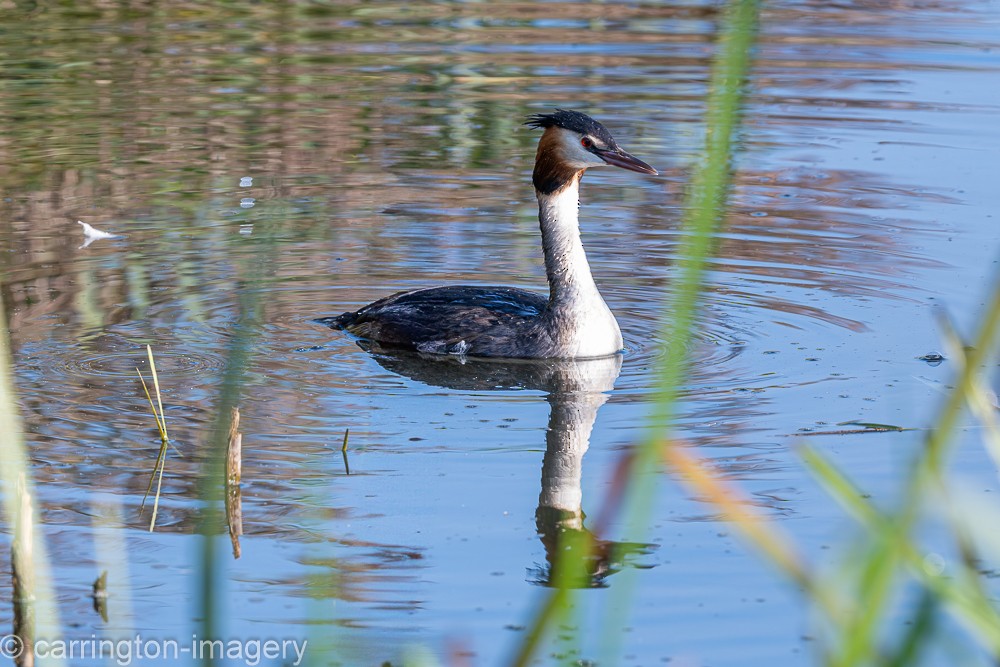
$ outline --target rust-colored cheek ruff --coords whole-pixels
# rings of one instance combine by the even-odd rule
[[[540,139],[536,155],[536,161],[533,176],[533,183],[538,193],[545,195],[554,194],[575,180],[581,178],[584,170],[578,169],[567,165],[561,156],[561,147],[557,134],[559,130],[555,128],[547,128]]]

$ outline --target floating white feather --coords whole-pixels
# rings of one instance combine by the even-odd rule
[[[93,241],[101,239],[118,238],[120,237],[118,235],[106,232],[98,229],[82,221],[77,221],[83,228],[85,240],[83,244],[79,247],[80,249],[85,248],[90,245]]]

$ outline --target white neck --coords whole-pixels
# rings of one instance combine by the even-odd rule
[[[564,362],[554,368],[549,394],[550,414],[546,436],[546,451],[543,459],[542,478],[538,516],[546,508],[558,509],[562,516],[561,528],[582,528],[582,460],[589,446],[590,435],[599,409],[607,400],[620,371],[622,361],[620,354],[610,357],[580,361]]]
[[[562,353],[573,358],[595,357],[613,354],[622,349],[622,338],[618,324],[600,294],[594,281],[580,237],[578,215],[580,171],[566,186],[550,194],[538,193],[539,215],[547,277],[550,289],[550,296],[547,314],[551,321],[554,337],[564,349]]]

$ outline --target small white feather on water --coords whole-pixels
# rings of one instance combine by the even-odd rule
[[[85,248],[90,245],[93,241],[101,239],[119,238],[119,235],[106,232],[98,229],[82,221],[77,221],[83,228],[85,240],[79,249]]]

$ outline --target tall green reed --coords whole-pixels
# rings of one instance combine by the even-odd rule
[[[661,334],[666,350],[658,372],[658,384],[649,428],[634,457],[624,511],[625,522],[631,535],[644,535],[649,527],[662,448],[670,446],[676,402],[687,372],[687,357],[708,262],[726,214],[728,193],[731,185],[735,139],[740,125],[742,101],[756,41],[759,10],[758,0],[730,0],[721,19],[718,51],[713,63],[706,109],[706,137],[703,158],[697,165],[685,203],[684,240],[678,254],[678,277],[672,295],[664,304]],[[605,627],[614,629],[604,634],[603,661],[613,661],[619,650],[624,619],[617,617],[614,610],[627,608],[634,593],[634,577],[629,575],[610,593]]]
[[[15,658],[15,664],[33,664],[32,645],[36,638],[55,640],[62,637],[60,619],[52,582],[51,569],[43,533],[37,519],[37,497],[30,473],[21,420],[19,416],[13,379],[10,340],[2,297],[0,295],[0,480],[2,488],[4,519],[13,532],[12,565],[18,584],[14,586],[15,625],[20,617],[17,640],[6,639],[14,643],[5,647],[5,651],[21,652],[20,659]],[[51,658],[46,664],[64,664],[62,658]]]
[[[731,522],[769,563],[801,590],[817,625],[820,661],[826,666],[912,665],[933,641],[935,620],[942,612],[968,632],[973,641],[968,652],[986,660],[1000,661],[1000,611],[983,572],[985,563],[1000,560],[1000,540],[984,534],[966,498],[948,483],[947,466],[960,418],[969,411],[983,423],[984,447],[1000,462],[1000,421],[983,388],[982,372],[1000,337],[1000,279],[969,345],[964,345],[945,318],[940,321],[957,372],[956,381],[908,474],[901,499],[890,509],[880,508],[821,452],[810,446],[801,446],[802,460],[828,492],[861,527],[863,536],[849,546],[848,555],[833,572],[821,571],[804,560],[792,539],[777,526],[747,509],[751,504],[736,487],[721,482],[699,458],[676,443],[671,434],[676,402],[686,371],[685,354],[690,340],[706,264],[724,214],[741,99],[756,32],[758,4],[751,0],[732,0],[726,10],[708,103],[706,149],[686,201],[685,241],[679,253],[679,276],[673,296],[664,309],[663,339],[669,342],[659,373],[659,385],[650,429],[632,458],[625,515],[631,535],[642,534],[648,526],[659,466],[664,463]],[[573,598],[571,590],[556,590],[545,600],[527,634],[516,664],[525,664]],[[601,664],[615,664],[625,619],[614,617],[629,605],[635,583],[626,575],[611,590]],[[934,517],[942,526],[955,556],[944,570],[927,564],[941,556],[923,549],[918,536],[920,523]],[[974,509],[989,519],[1000,516],[1000,508],[977,505]],[[915,603],[902,603],[900,593],[915,585]],[[901,631],[900,614],[911,622]]]
[[[199,603],[198,615],[201,619],[201,637],[219,638],[224,611],[220,591],[224,590],[222,571],[223,550],[219,549],[219,537],[226,524],[224,515],[226,463],[232,419],[245,389],[254,348],[260,338],[263,319],[263,296],[267,283],[266,268],[272,264],[269,260],[277,251],[276,240],[261,233],[259,253],[247,253],[238,269],[242,273],[237,294],[237,319],[227,346],[226,360],[217,401],[213,408],[214,419],[208,434],[206,454],[199,481],[199,497],[204,506],[196,529],[201,536],[201,549],[198,564],[196,598]],[[267,222],[277,223],[276,217],[256,226],[267,229]],[[211,657],[207,655],[202,657],[205,665],[212,664]]]
[[[718,52],[713,63],[706,113],[706,139],[704,157],[697,166],[685,204],[684,241],[678,255],[678,276],[672,296],[664,305],[661,339],[668,342],[664,359],[658,371],[658,384],[650,426],[644,439],[630,458],[623,513],[632,536],[647,533],[655,489],[656,471],[661,463],[662,448],[669,438],[677,398],[687,369],[686,358],[707,263],[715,244],[716,234],[723,223],[731,178],[733,145],[739,125],[742,100],[755,42],[759,9],[757,0],[731,0],[721,15]],[[542,601],[511,663],[515,665],[528,665],[549,633],[573,613],[576,603],[575,589],[566,581],[559,581]],[[616,610],[627,609],[634,594],[634,581],[626,573],[610,591],[600,664],[616,664],[620,650],[621,630],[625,621]],[[580,568],[567,562],[559,567],[571,581]],[[587,550],[576,547],[563,550],[572,559]]]

